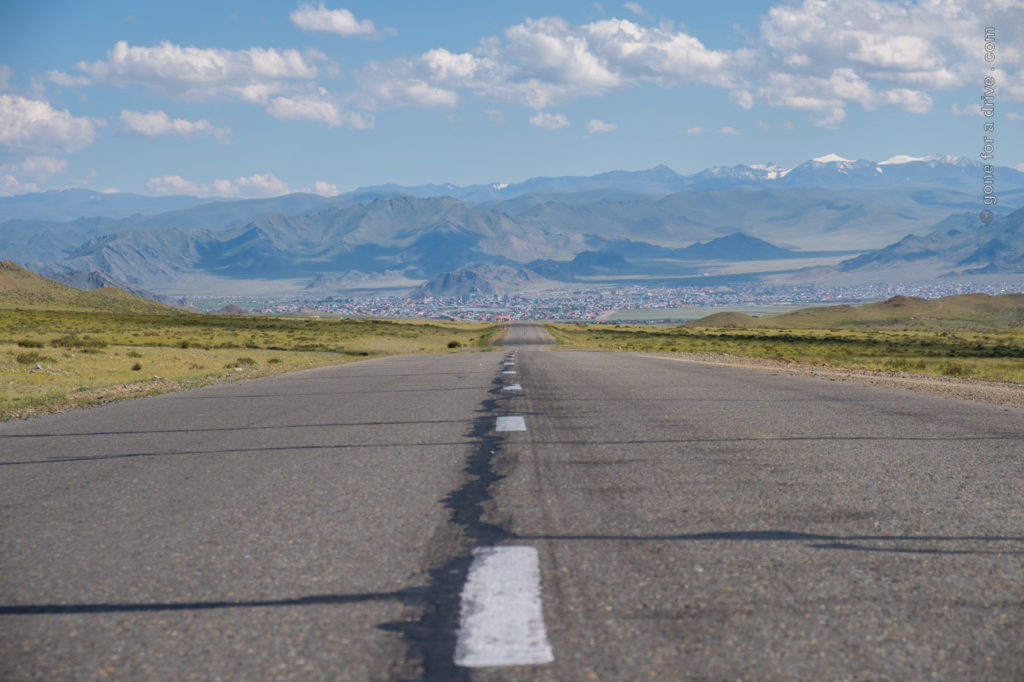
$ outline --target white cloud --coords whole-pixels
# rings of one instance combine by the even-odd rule
[[[616,124],[607,123],[598,119],[593,119],[588,121],[585,126],[588,133],[593,134],[600,132],[609,132],[613,131],[617,128]]]
[[[13,69],[9,66],[5,64],[0,64],[0,92],[7,91],[10,87],[10,81],[13,76]]]
[[[45,179],[57,174],[66,172],[69,164],[66,160],[43,156],[29,156],[17,162],[0,164],[0,172],[8,172],[28,175],[38,179]]]
[[[22,194],[41,191],[39,186],[34,183],[27,183],[19,181],[14,175],[0,173],[0,196],[14,196]]]
[[[539,112],[528,120],[534,126],[550,131],[569,126],[571,122],[562,114],[552,114],[545,112]]]
[[[954,115],[961,116],[969,116],[982,117],[983,114],[980,108],[980,104],[973,104],[962,107],[955,103],[951,107],[951,111]]]
[[[455,106],[458,89],[465,88],[484,98],[539,109],[576,98],[601,95],[648,81],[664,86],[688,83],[730,87],[742,85],[739,68],[751,60],[750,50],[731,52],[708,50],[699,40],[666,24],[652,29],[626,20],[615,19],[574,26],[560,17],[546,17],[507,27],[502,36],[484,39],[473,52],[453,53],[439,47],[414,58],[372,64],[358,76],[366,107],[395,106]],[[417,90],[432,96],[411,96]]]
[[[215,194],[226,196],[251,197],[265,197],[285,195],[291,192],[288,184],[270,173],[256,174],[247,177],[240,177],[234,180],[220,179],[214,181],[213,186]]]
[[[400,74],[392,69],[376,64],[372,64],[358,76],[361,90],[358,100],[363,108],[374,110],[382,108],[414,106],[423,108],[450,107],[457,106],[459,99],[458,94],[450,88],[442,87],[443,83],[433,82],[427,74],[419,75],[422,65],[407,63],[399,67]]]
[[[184,137],[191,137],[197,135],[210,135],[222,141],[229,141],[232,132],[228,129],[217,128],[207,120],[189,121],[185,119],[173,119],[162,110],[154,110],[144,113],[139,111],[121,110],[121,129],[127,132],[134,133],[150,137],[156,137],[168,135],[176,135]]]
[[[270,173],[264,173],[233,179],[217,179],[209,186],[185,179],[179,175],[174,175],[152,178],[145,184],[148,190],[158,195],[179,194],[186,194],[200,196],[217,196],[253,198],[277,196],[292,192],[287,183]],[[324,182],[323,188],[331,187]],[[316,183],[319,188],[322,183]]]
[[[40,191],[40,185],[44,183],[54,175],[65,173],[69,165],[66,160],[42,156],[30,156],[19,161],[7,162],[0,165],[0,196],[9,196]]]
[[[337,186],[323,181],[318,181],[314,183],[312,193],[329,197],[336,196],[340,193]]]
[[[701,126],[697,126],[686,129],[685,133],[693,135],[708,134],[722,134],[734,136],[741,136],[743,135],[742,131],[730,126],[724,126],[720,128],[709,128]]]
[[[636,15],[641,17],[646,15],[646,11],[640,3],[636,2],[627,2],[622,6]]]
[[[267,107],[267,112],[277,118],[282,119],[319,121],[334,126],[341,124],[341,113],[336,105],[326,100],[310,98],[275,97]]]
[[[147,189],[157,195],[175,195],[182,194],[200,196],[204,196],[208,194],[208,188],[193,182],[186,180],[179,175],[171,175],[167,176],[151,178],[146,184]]]
[[[1013,166],[1014,169],[1019,171],[1024,172],[1024,163],[1020,163]]]
[[[52,82],[64,85],[82,85],[120,87],[142,85],[161,95],[186,99],[228,98],[264,104],[273,95],[286,93],[292,81],[308,81],[318,77],[318,63],[329,61],[324,54],[314,51],[278,50],[255,47],[245,50],[234,50],[180,46],[166,41],[155,47],[133,46],[120,40],[107,54],[106,59],[92,62],[79,62],[75,67],[84,74],[78,78],[59,72],[50,72],[48,76]]]
[[[104,125],[102,121],[85,117],[75,117],[66,110],[55,109],[46,101],[30,99],[17,95],[0,95],[0,146],[16,153],[58,154],[76,151],[93,143],[96,129]]]
[[[1024,121],[1024,115],[1014,112],[1006,113],[1006,117],[1012,120]]]
[[[378,32],[372,21],[367,19],[357,20],[351,11],[344,9],[329,10],[321,3],[315,7],[309,4],[303,4],[290,15],[291,22],[303,30],[329,32],[346,37],[356,36],[367,38],[378,37]]]

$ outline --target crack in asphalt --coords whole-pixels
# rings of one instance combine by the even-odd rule
[[[428,571],[429,581],[425,589],[409,602],[423,609],[418,621],[384,623],[379,628],[400,633],[407,642],[407,661],[419,661],[421,672],[419,677],[403,679],[426,682],[467,681],[471,679],[469,669],[455,665],[454,658],[460,614],[460,596],[468,575],[474,548],[492,546],[513,535],[502,526],[484,521],[485,505],[492,498],[491,488],[506,476],[495,472],[495,463],[506,437],[494,431],[495,418],[501,413],[499,402],[504,384],[500,373],[492,383],[488,398],[477,408],[472,430],[466,436],[477,442],[476,450],[468,457],[463,470],[469,479],[443,499],[449,513],[449,523],[458,530],[458,545],[445,563]]]

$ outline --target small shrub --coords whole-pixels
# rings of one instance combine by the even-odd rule
[[[183,340],[178,343],[178,347],[182,349],[188,349],[192,343],[188,340]]]
[[[127,352],[126,355],[127,357],[136,358],[140,358],[144,357],[138,352],[134,350]]]
[[[52,359],[39,353],[34,351],[22,353],[15,355],[15,360],[20,364],[26,365],[37,364],[43,362],[52,362]]]
[[[268,365],[269,364],[278,364],[282,362],[282,358],[272,357],[267,360]]]
[[[956,377],[965,376],[971,373],[969,369],[960,364],[948,364],[943,367],[942,375]]]
[[[26,348],[43,348],[44,346],[43,342],[36,340],[26,339],[18,340],[17,344],[19,347]]]
[[[138,362],[136,362],[131,368],[132,371],[140,371],[142,368],[142,364]]]
[[[460,348],[462,344],[457,340],[448,341],[447,348],[451,349],[455,349]]]
[[[54,347],[77,348],[103,348],[109,345],[107,341],[90,337],[87,335],[80,337],[76,334],[70,334],[53,339],[50,343]]]
[[[248,357],[240,357],[235,360],[237,366],[253,366],[257,364],[257,362],[254,358]]]

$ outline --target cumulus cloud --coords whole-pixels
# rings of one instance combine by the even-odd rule
[[[524,106],[537,110],[577,98],[601,95],[648,81],[662,85],[703,84],[728,87],[741,85],[740,67],[752,58],[749,50],[730,52],[709,50],[697,39],[670,26],[646,27],[627,20],[612,19],[574,26],[560,17],[533,18],[507,28],[501,36],[484,39],[475,50],[458,54],[439,47],[414,58],[371,64],[360,76],[361,89],[370,106],[455,106],[458,89],[467,89],[484,98]]]
[[[40,184],[44,183],[54,175],[67,172],[69,163],[65,160],[42,156],[31,156],[20,160],[0,164],[0,196],[9,196],[40,191]]]
[[[210,135],[222,141],[229,141],[231,134],[231,130],[216,127],[207,120],[189,121],[185,119],[173,119],[163,111],[157,110],[145,112],[122,110],[121,115],[121,129],[126,132],[138,134],[149,137],[158,137],[168,135],[176,135],[184,137],[190,137],[198,135]]]
[[[312,191],[315,194],[328,197],[336,196],[340,193],[337,186],[323,181],[318,181],[314,183]]]
[[[609,132],[614,131],[617,127],[617,125],[605,122],[598,119],[592,119],[585,124],[585,127],[588,133],[593,134],[601,132]]]
[[[310,98],[300,98],[278,97],[272,100],[267,108],[267,112],[276,118],[285,119],[300,119],[325,122],[331,125],[339,125],[341,121],[341,113],[336,105],[325,100]]]
[[[270,173],[256,174],[247,177],[240,177],[234,180],[220,179],[214,181],[213,185],[214,193],[223,196],[252,197],[263,197],[278,196],[290,193],[291,191],[287,183]]]
[[[929,91],[965,88],[976,84],[979,43],[986,26],[998,26],[1002,34],[1024,31],[1024,14],[1018,1],[967,0],[955,3],[938,0],[895,2],[876,0],[848,3],[823,0],[805,0],[799,3],[777,5],[768,11],[760,26],[766,67],[753,75],[759,82],[757,101],[771,105],[809,110],[816,124],[833,127],[845,118],[845,105],[855,102],[867,110],[886,106],[917,114],[929,113],[934,103]],[[1016,75],[1024,74],[1024,51],[1016,41],[999,42],[999,64],[1014,68]],[[1004,89],[1003,95],[1015,99],[1013,92]]]
[[[59,72],[49,72],[50,81],[63,85],[121,87],[140,84],[159,95],[177,99],[196,100],[223,99],[247,102],[262,107],[272,116],[282,119],[312,121],[361,129],[373,127],[373,117],[364,113],[349,111],[342,106],[342,100],[316,85],[315,79],[322,74],[335,75],[335,66],[322,52],[269,49],[256,47],[245,50],[227,50],[215,48],[184,47],[168,42],[152,47],[131,46],[121,40],[108,52],[105,60],[77,63],[76,68],[85,75],[73,76]],[[134,112],[122,117],[122,125],[129,131],[147,135],[170,134],[188,135],[209,134],[225,140],[231,132],[214,127],[207,121],[192,122],[182,119],[171,119],[159,111],[146,114]]]
[[[10,87],[10,81],[13,76],[13,69],[9,66],[5,64],[0,64],[0,92],[7,91]]]
[[[200,196],[217,196],[255,198],[276,196],[291,193],[288,184],[271,173],[265,173],[232,179],[215,179],[211,186],[188,180],[178,175],[173,175],[151,178],[146,184],[147,189],[155,194],[163,195],[174,194],[186,194]]]
[[[40,187],[37,184],[29,182],[23,182],[13,175],[0,172],[0,196],[13,196],[40,191]]]
[[[245,50],[231,50],[177,45],[166,41],[156,46],[131,46],[125,41],[119,41],[108,51],[105,59],[91,62],[80,61],[75,68],[83,74],[77,77],[54,71],[47,74],[51,81],[63,85],[80,85],[122,87],[141,85],[163,96],[199,100],[213,98],[239,99],[247,102],[264,103],[274,95],[286,92],[293,81],[308,81],[318,77],[318,64],[328,61],[324,54],[314,51],[279,50],[256,47]]]
[[[75,117],[66,110],[55,109],[46,101],[26,98],[18,95],[0,95],[0,147],[15,153],[58,154],[73,152],[93,144],[96,129],[104,125],[102,121],[85,117]]]
[[[30,156],[20,161],[7,163],[0,165],[0,172],[15,172],[37,178],[43,179],[68,171],[68,161],[52,157],[40,156]]]
[[[199,196],[204,196],[209,193],[207,188],[199,184],[186,180],[179,175],[169,175],[167,176],[150,178],[146,184],[146,188],[151,192],[157,195],[176,195],[181,194]]]
[[[728,90],[732,101],[745,110],[761,105],[804,110],[815,124],[831,128],[841,124],[851,103],[868,110],[886,106],[914,114],[928,113],[934,105],[931,92],[973,85],[979,40],[984,25],[995,23],[1005,35],[1024,31],[1024,17],[1018,0],[929,0],[838,2],[834,0],[801,0],[772,7],[761,22],[759,34],[740,50],[718,50],[707,47],[699,38],[668,22],[650,26],[639,20],[610,18],[578,25],[557,17],[532,18],[506,28],[500,35],[482,39],[475,49],[460,53],[437,47],[416,57],[371,64],[358,75],[363,108],[458,106],[460,91],[467,90],[482,98],[541,111],[574,99],[599,96],[648,83],[661,87],[704,86]],[[1024,48],[1011,41],[1001,41],[999,51],[1003,92],[1008,99],[1024,99]],[[639,18],[647,14],[641,4],[632,2],[623,6]]]
[[[303,4],[289,15],[292,23],[303,30],[329,32],[346,37],[356,36],[366,38],[377,38],[379,34],[372,21],[367,19],[357,20],[351,11],[344,9],[329,10],[321,3],[317,6]]]
[[[550,131],[569,126],[571,122],[562,114],[552,114],[545,112],[539,112],[528,120],[534,126]]]

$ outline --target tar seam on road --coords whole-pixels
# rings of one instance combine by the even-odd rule
[[[407,659],[419,661],[422,668],[421,681],[453,681],[470,682],[470,668],[455,664],[455,657],[462,591],[466,583],[473,559],[473,549],[493,546],[513,536],[501,526],[484,521],[484,504],[492,498],[491,487],[505,477],[495,472],[494,463],[505,436],[493,429],[499,410],[499,399],[504,383],[500,376],[494,379],[491,396],[478,407],[473,429],[466,437],[478,444],[475,452],[468,457],[464,470],[469,479],[444,499],[444,504],[450,511],[449,523],[459,529],[463,539],[455,550],[457,554],[442,565],[430,570],[423,611],[419,621],[403,621],[379,625],[382,629],[400,632],[408,643]]]

